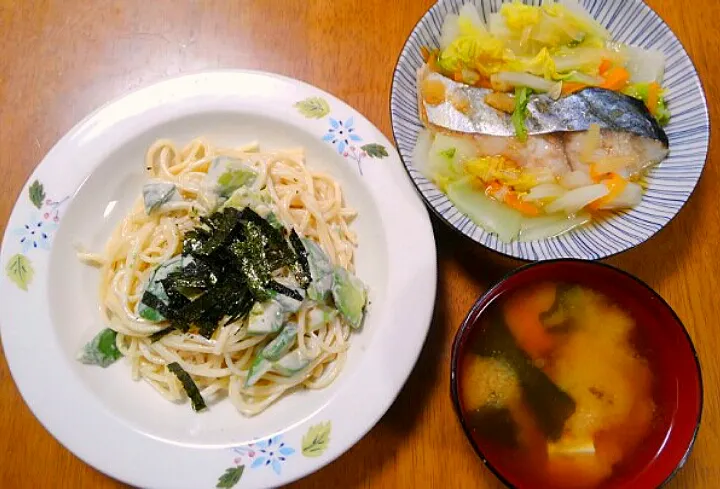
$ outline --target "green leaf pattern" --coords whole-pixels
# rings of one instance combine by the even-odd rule
[[[241,465],[239,466],[233,467],[226,469],[225,473],[219,477],[216,488],[224,489],[228,489],[234,487],[240,480],[242,476],[245,466]]]
[[[321,119],[330,113],[330,107],[327,101],[320,97],[311,97],[298,102],[294,106],[304,117],[314,119]]]
[[[30,200],[37,209],[41,208],[46,196],[43,185],[36,179],[30,186],[28,191]]]
[[[26,291],[28,290],[28,286],[32,281],[34,274],[34,270],[30,261],[27,257],[20,253],[18,253],[11,257],[6,266],[6,271],[8,278],[22,290]]]
[[[369,157],[373,158],[377,158],[381,159],[389,156],[386,148],[382,145],[376,143],[372,143],[361,146],[361,149],[366,152]]]
[[[311,426],[306,434],[302,439],[302,454],[307,457],[318,457],[322,455],[327,448],[330,441],[331,426],[331,421]]]

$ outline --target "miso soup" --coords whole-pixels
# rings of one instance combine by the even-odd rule
[[[653,375],[650,363],[637,347],[634,318],[607,297],[587,287],[563,283],[543,283],[500,296],[481,315],[482,324],[473,331],[461,359],[458,382],[461,408],[472,435],[490,463],[503,468],[503,472],[519,473],[524,487],[573,488],[582,489],[603,487],[622,468],[623,464],[640,446],[651,430],[657,413],[653,397]]]

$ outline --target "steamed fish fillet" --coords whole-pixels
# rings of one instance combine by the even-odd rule
[[[515,138],[482,135],[475,135],[473,139],[478,152],[478,156],[491,156],[500,155],[516,163],[522,168],[533,171],[543,170],[548,171],[555,176],[561,176],[571,170],[562,137],[556,135],[534,136],[529,136],[524,144]]]
[[[588,163],[584,162],[586,141],[589,136],[587,130],[574,133],[552,134],[541,136],[529,136],[524,143],[513,137],[505,137],[482,135],[452,135],[472,142],[476,151],[476,156],[502,156],[514,162],[519,167],[536,174],[542,172],[557,177],[561,177],[571,171],[580,171],[590,174],[590,162],[605,166],[598,169],[604,172],[617,172],[628,178],[636,177],[645,169],[663,160],[668,155],[668,149],[658,141],[626,133],[610,131],[601,131],[598,147],[593,151]]]
[[[659,141],[629,133],[604,130],[601,134],[599,144],[587,161],[606,165],[603,170],[621,172],[627,177],[636,177],[646,169],[662,161],[668,154],[668,148]],[[573,170],[589,172],[589,166],[583,159],[583,152],[589,137],[588,131],[573,133],[564,134],[564,146],[568,161]]]
[[[532,95],[527,106],[528,114],[526,122],[528,137],[524,143],[515,138],[515,130],[510,115],[488,106],[484,99],[491,90],[465,85],[433,72],[423,65],[418,72],[418,87],[429,79],[437,87],[442,84],[443,89],[436,92],[443,94],[430,102],[423,97],[422,90],[418,90],[418,105],[421,119],[426,127],[436,132],[474,140],[479,156],[503,155],[525,169],[549,171],[557,177],[576,169],[588,173],[591,163],[598,163],[603,172],[616,171],[630,178],[663,160],[669,152],[667,135],[641,101],[617,92],[598,88],[588,88],[557,100],[545,95]],[[599,142],[588,156],[587,144],[588,130],[594,124],[601,129]]]
[[[526,129],[528,135],[539,135],[589,130],[591,125],[618,132],[626,132],[658,141],[664,146],[668,146],[667,136],[642,101],[615,91],[598,88],[588,88],[555,100],[547,95],[541,94],[532,95],[527,105]],[[418,72],[418,86],[422,87],[427,79],[436,85],[441,83],[444,87],[442,99],[429,102],[419,92],[419,108],[422,119],[430,129],[443,129],[461,133],[510,137],[515,136],[515,129],[509,114],[499,111],[485,102],[485,98],[492,90],[475,87],[459,83],[423,67]]]

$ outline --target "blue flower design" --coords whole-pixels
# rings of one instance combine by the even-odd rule
[[[342,120],[337,120],[329,116],[330,127],[327,133],[322,137],[323,141],[329,142],[335,146],[340,154],[344,153],[346,149],[352,145],[352,142],[359,142],[363,139],[355,133],[354,122],[352,117],[343,122]]]
[[[19,237],[20,245],[21,243],[23,253],[27,253],[30,249],[40,249],[49,250],[51,242],[51,233],[57,228],[57,223],[55,219],[42,217],[37,214],[33,214],[29,220],[24,226],[14,229],[14,234]]]
[[[285,462],[288,457],[296,452],[294,449],[286,445],[282,440],[282,435],[278,435],[262,441],[251,443],[246,446],[238,447],[233,450],[237,453],[248,457],[252,460],[249,468],[256,469],[265,466],[270,466],[277,475],[281,474],[281,463]]]

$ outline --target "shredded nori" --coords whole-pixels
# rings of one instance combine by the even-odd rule
[[[170,326],[152,334],[150,337],[151,342],[155,342],[159,340],[171,332],[175,329],[173,326]]]
[[[294,271],[296,279],[301,286],[305,289],[307,289],[311,281],[311,274],[307,256],[307,252],[300,238],[294,229],[292,229],[289,239],[292,246],[296,254],[298,267]]]
[[[148,307],[154,309],[162,315],[167,318],[169,318],[173,315],[169,305],[164,302],[152,293],[145,289],[141,302]]]
[[[176,362],[173,362],[167,365],[167,366],[170,371],[177,376],[191,401],[194,412],[201,411],[207,407],[205,402],[197,386],[189,374]]]
[[[206,289],[216,284],[218,280],[210,266],[206,263],[198,259],[194,259],[185,267],[178,271],[170,273],[165,280],[169,282],[177,288],[194,289]]]
[[[240,267],[245,279],[247,286],[259,302],[268,299],[268,294],[265,286],[270,279],[272,270],[266,252],[266,244],[269,242],[264,237],[259,226],[252,222],[246,222],[243,227],[245,240],[241,242],[235,242],[230,246],[230,250]]]
[[[172,328],[185,332],[194,327],[205,337],[211,337],[221,322],[227,323],[246,317],[255,301],[266,301],[276,292],[301,301],[303,297],[296,291],[272,280],[273,273],[282,270],[291,273],[301,287],[306,288],[311,280],[305,247],[294,230],[286,237],[283,230],[274,227],[250,208],[239,210],[229,207],[200,219],[201,224],[186,234],[183,243],[183,256],[192,258],[184,267],[169,274],[161,283],[168,297],[167,302],[146,290],[141,300],[143,304],[156,310],[171,323]],[[158,339],[168,332],[163,331],[156,333]]]
[[[283,285],[276,281],[272,280],[267,283],[267,288],[274,291],[278,293],[299,301],[303,301],[303,296],[299,294],[296,290],[291,289]]]

